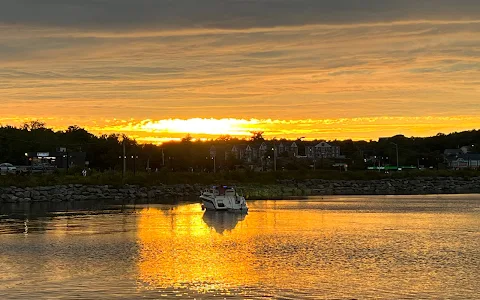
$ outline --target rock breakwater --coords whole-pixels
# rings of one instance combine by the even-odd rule
[[[280,180],[274,185],[239,185],[248,199],[281,199],[296,196],[327,195],[398,195],[431,194],[461,194],[480,193],[480,177],[467,178],[453,177],[426,177],[424,178],[368,180],[364,181],[354,180],[331,180],[311,179],[299,181],[295,180]],[[135,185],[128,185],[117,187],[106,185],[90,186],[92,185],[71,184],[65,185],[30,187],[22,188],[13,186],[0,188],[0,203],[21,202],[45,202],[78,201],[104,199],[147,199],[154,200],[198,197],[205,186],[200,184],[163,185],[151,187],[142,187]]]
[[[199,195],[204,186],[195,184],[195,185],[184,184],[174,185],[166,185],[151,187],[142,187],[134,185],[127,185],[120,187],[116,187],[105,185],[97,186],[74,184],[68,185],[60,185],[50,186],[30,187],[22,188],[13,186],[9,187],[0,188],[0,202],[42,202],[49,201],[53,202],[70,201],[77,201],[107,199],[158,199],[187,197]]]
[[[421,178],[369,180],[364,181],[356,180],[329,180],[311,179],[298,182],[291,180],[283,180],[278,182],[287,193],[292,192],[288,189],[292,189],[296,192],[300,191],[307,195],[403,195],[426,194],[459,194],[480,193],[480,177],[465,178],[457,177],[419,177]]]

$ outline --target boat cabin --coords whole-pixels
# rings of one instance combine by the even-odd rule
[[[213,186],[209,191],[212,195],[219,196],[235,196],[236,194],[235,190],[233,187],[225,186]]]

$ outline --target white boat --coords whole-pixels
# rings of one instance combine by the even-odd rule
[[[245,198],[241,195],[239,195],[235,188],[230,186],[212,186],[212,187],[203,191],[200,196],[202,200],[202,209],[220,211],[234,211],[247,212],[248,209]]]

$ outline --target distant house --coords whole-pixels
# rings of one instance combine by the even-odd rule
[[[321,158],[339,158],[341,157],[340,152],[340,147],[331,145],[325,142],[321,142],[315,145],[310,145],[306,146],[306,153],[305,153],[307,157],[312,159]]]
[[[444,152],[444,156],[446,157],[450,157],[457,156],[463,154],[471,153],[472,151],[472,146],[463,146],[457,149],[445,149]]]
[[[243,144],[238,144],[240,145],[234,145],[232,148],[231,152],[234,158],[241,160],[243,160],[246,151],[247,145]]]
[[[293,142],[290,146],[290,152],[291,156],[296,157],[299,155],[299,151],[297,150],[299,150],[298,146],[296,142]]]
[[[466,168],[474,169],[478,169],[480,165],[479,161],[480,159],[480,153],[471,153],[471,146],[464,146],[458,149],[444,149],[444,158],[446,163],[449,168],[456,169],[468,169]]]
[[[465,154],[461,154],[453,158],[447,159],[448,167],[455,169],[478,169],[480,166],[480,154],[478,153],[469,153]]]
[[[288,151],[285,146],[283,142],[280,142],[280,143],[277,148],[278,154],[280,154],[280,155]]]
[[[333,146],[325,142],[321,142],[315,146],[315,153],[316,157],[325,158],[336,158],[340,157],[340,147],[336,146]]]
[[[265,157],[265,156],[268,151],[269,147],[266,142],[262,142],[259,147],[258,149],[259,157],[261,158]]]
[[[254,151],[254,148],[249,145],[247,145],[245,149],[245,151],[244,160],[248,163],[252,163],[254,159],[256,151]]]
[[[305,147],[305,155],[308,157],[306,158],[314,159],[316,158],[315,153],[315,145],[308,145],[306,146]]]
[[[242,144],[236,144],[229,147],[225,154],[225,160],[229,157],[237,159],[242,166],[254,170],[259,169],[264,170],[270,168],[274,168],[275,164],[280,163],[284,164],[289,163],[291,164],[300,163],[298,159],[334,158],[341,158],[339,146],[331,145],[325,142],[321,142],[293,141],[281,140],[283,141],[253,141]]]

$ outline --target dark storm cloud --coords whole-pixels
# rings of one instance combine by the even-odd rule
[[[243,28],[300,25],[311,24],[340,24],[374,22],[383,22],[424,19],[436,20],[463,19],[480,19],[480,2],[476,0],[340,0],[332,1],[316,0],[162,0],[0,0],[0,23],[26,25],[86,27],[102,29],[123,28],[150,28],[165,29],[201,27],[212,28]]]

